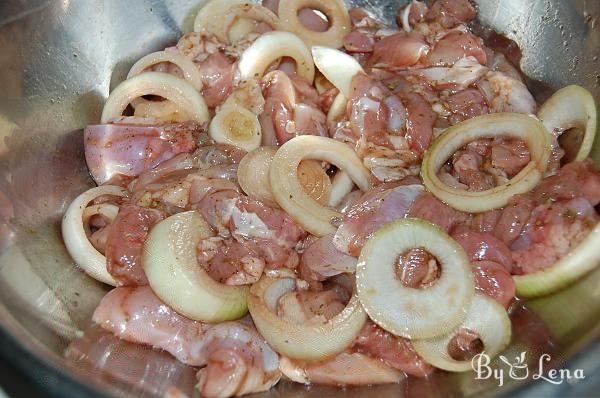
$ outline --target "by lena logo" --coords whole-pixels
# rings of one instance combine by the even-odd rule
[[[506,377],[515,380],[523,380],[530,377],[534,380],[542,380],[556,385],[561,384],[566,380],[576,379],[580,380],[585,378],[583,370],[579,369],[572,371],[568,369],[545,369],[545,364],[551,360],[551,356],[548,354],[541,355],[537,364],[537,368],[530,371],[529,365],[526,361],[526,352],[522,352],[512,362],[502,355],[498,357],[505,366],[492,368],[490,365],[491,359],[486,353],[480,353],[473,357],[471,365],[476,374],[476,380],[494,379],[498,382],[498,386],[503,386]]]

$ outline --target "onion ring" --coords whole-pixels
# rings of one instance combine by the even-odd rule
[[[213,323],[237,319],[243,316],[247,311],[248,286],[226,286],[213,280],[198,263],[196,255],[197,245],[201,240],[213,235],[212,230],[200,214],[194,210],[174,215],[158,223],[151,231],[144,245],[142,264],[150,286],[157,296],[177,312],[191,319]]]
[[[473,370],[471,360],[461,361],[453,359],[448,352],[448,345],[457,332],[463,328],[477,333],[484,345],[485,354],[492,358],[498,354],[509,344],[511,337],[511,322],[504,308],[494,300],[482,295],[476,294],[470,304],[465,321],[452,332],[436,338],[424,340],[413,340],[413,346],[416,352],[428,363],[438,368],[454,372],[461,372]]]
[[[183,74],[184,79],[193,86],[199,93],[203,87],[202,77],[198,69],[191,60],[176,52],[162,51],[158,51],[145,56],[136,62],[131,68],[127,76],[127,80],[142,73],[148,68],[159,63],[168,62],[173,64],[180,68]]]
[[[264,6],[247,1],[239,0],[212,0],[202,7],[196,16],[194,23],[194,31],[197,32],[205,31],[214,35],[222,42],[228,44],[233,44],[236,42],[231,40],[230,30],[235,23],[236,18],[268,23],[274,30],[278,30],[279,20],[277,15]]]
[[[589,91],[577,85],[573,85],[562,88],[555,93],[541,106],[538,115],[540,120],[551,133],[556,134],[563,134],[567,129],[576,128],[583,131],[583,135],[580,146],[573,160],[576,161],[582,161],[588,157],[591,151],[596,133],[597,123],[597,114],[595,101]]]
[[[356,277],[357,292],[362,304],[372,320],[384,329],[395,335],[410,338],[429,338],[443,335],[449,332],[464,320],[466,308],[476,292],[469,259],[461,246],[436,225],[417,219],[406,219],[386,224],[368,240],[362,250],[357,264]],[[405,286],[396,276],[396,266],[398,257],[409,250],[421,247],[436,257],[441,266],[441,275],[431,286],[417,289]]]
[[[262,138],[262,130],[257,116],[249,110],[243,107],[236,105],[226,105],[219,109],[209,125],[209,135],[215,142],[235,146],[249,152],[254,150],[260,147]]]
[[[267,68],[275,61],[283,57],[290,57],[295,60],[297,73],[312,84],[314,80],[315,72],[314,65],[310,50],[298,37],[291,33],[279,31],[265,33],[252,43],[252,45],[245,50],[240,58],[238,65],[241,80],[259,79],[263,76]]]
[[[206,123],[209,119],[208,109],[204,100],[200,93],[198,93],[194,87],[184,80],[169,74],[158,72],[146,72],[124,81],[115,88],[106,101],[102,114],[101,123],[106,124],[112,119],[120,117],[126,108],[133,100],[142,96],[151,94],[161,96],[174,103],[190,117],[194,120],[201,124]]]
[[[594,228],[577,247],[576,247],[550,267],[534,273],[521,275],[513,275],[518,296],[523,297],[537,297],[549,294],[568,286],[581,277],[597,267],[600,263],[600,253],[598,250],[598,242],[600,242],[600,222]]]
[[[91,277],[101,282],[114,286],[116,286],[116,282],[107,269],[106,257],[96,250],[89,240],[86,233],[84,225],[84,214],[89,203],[96,198],[105,195],[111,195],[123,197],[128,197],[128,191],[121,187],[108,185],[103,185],[89,190],[78,196],[68,207],[63,217],[61,226],[63,239],[66,247],[70,255],[78,266]],[[88,219],[92,215],[91,211],[88,211]]]
[[[319,45],[334,48],[341,48],[343,45],[343,39],[351,30],[351,22],[347,8],[342,0],[330,0],[326,1],[314,0],[280,0],[279,4],[278,13],[281,23],[281,28],[297,34],[308,46]],[[298,14],[304,8],[314,9],[322,12],[327,18],[329,22],[329,29],[324,32],[318,32],[305,27],[299,19]]]
[[[356,59],[344,52],[330,48],[318,46],[313,46],[311,49],[312,56],[315,64],[321,73],[347,98],[352,97],[352,80],[354,76],[360,73],[364,73],[363,69]]]
[[[341,214],[333,209],[322,206],[307,194],[298,180],[298,165],[303,160],[309,159],[326,161],[335,165],[340,169],[347,173],[350,177],[363,192],[371,189],[370,174],[352,149],[340,142],[329,138],[305,135],[296,137],[284,144],[277,152],[272,162],[270,170],[270,179],[272,192],[279,205],[298,223],[307,231],[317,236],[321,236],[335,232],[334,222],[341,219]]]
[[[338,171],[333,178],[331,186],[331,192],[328,203],[328,206],[333,207],[337,207],[342,201],[354,188],[354,183],[348,174],[342,171]]]
[[[525,193],[534,188],[542,177],[546,169],[550,153],[550,138],[544,126],[534,118],[526,115],[514,113],[496,113],[470,119],[451,127],[434,140],[431,146],[425,153],[422,164],[421,173],[424,185],[438,198],[458,210],[473,213],[477,213],[500,208],[506,205],[514,195]],[[438,171],[447,160],[458,150],[468,143],[479,138],[507,137],[507,136],[525,141],[531,154],[531,161],[514,177],[506,183],[491,189],[479,192],[472,192],[451,187],[441,181],[437,175]]]
[[[337,123],[341,119],[346,116],[347,104],[348,101],[345,95],[339,92],[332,103],[327,116],[327,123],[330,125]]]
[[[296,287],[296,281],[292,278],[271,278],[264,275],[259,281],[251,287],[248,302],[248,307],[253,320],[260,333],[277,352],[290,358],[311,361],[316,361],[343,351],[353,342],[367,320],[367,316],[356,295],[352,297],[344,309],[333,318],[324,323],[293,324],[277,316],[276,309],[279,298]]]

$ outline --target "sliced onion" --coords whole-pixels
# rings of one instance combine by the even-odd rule
[[[517,295],[523,297],[536,297],[549,294],[568,286],[595,268],[600,264],[600,250],[598,250],[598,245],[600,241],[600,224],[597,224],[581,243],[567,254],[550,267],[534,273],[521,275],[514,275],[513,278],[516,284]]]
[[[260,147],[246,155],[240,162],[238,169],[238,182],[245,193],[271,206],[279,207],[272,193],[269,177],[269,170],[273,159],[277,151],[277,147]],[[309,160],[300,162],[298,168],[298,174],[300,183],[307,194],[316,201],[321,204],[325,204],[329,200],[331,193],[331,182],[328,176],[319,163],[319,162]]]
[[[321,165],[320,162],[311,160],[307,160],[300,162],[297,172],[298,179],[305,193],[318,203],[324,205],[328,203],[330,199],[332,188],[331,180]]]
[[[235,146],[249,152],[255,150],[260,146],[262,138],[261,127],[257,116],[247,109],[236,105],[228,105],[220,108],[211,122],[209,126],[209,134],[212,139],[218,143],[226,144]]]
[[[357,292],[362,304],[372,320],[384,329],[396,335],[408,338],[428,338],[446,334],[463,321],[468,305],[474,294],[474,283],[469,260],[461,246],[438,227],[426,221],[415,219],[407,219],[386,224],[367,241],[361,252],[357,266],[356,278]],[[441,275],[430,287],[416,289],[405,286],[396,276],[397,261],[400,255],[413,248],[423,248],[434,256],[441,266]]]
[[[314,65],[310,51],[306,45],[296,36],[292,33],[280,31],[274,31],[263,34],[246,49],[239,60],[238,67],[240,74],[241,80],[260,79],[264,75],[267,68],[275,61],[283,57],[290,57],[295,60],[297,73],[312,84],[315,73]]]
[[[168,62],[173,64],[180,68],[183,74],[184,79],[194,87],[197,91],[201,91],[203,87],[202,78],[199,70],[191,60],[176,52],[163,51],[159,51],[146,55],[135,63],[130,70],[127,76],[127,79],[138,75],[144,72],[146,69],[159,63]]]
[[[454,372],[468,371],[473,370],[471,360],[461,361],[453,359],[448,352],[448,345],[456,334],[462,329],[466,329],[478,334],[479,339],[483,342],[485,354],[492,358],[499,354],[510,343],[511,335],[511,322],[504,308],[494,300],[484,295],[476,294],[470,303],[466,318],[454,331],[445,335],[431,339],[413,340],[413,346],[416,352],[428,363],[438,368]]]
[[[366,191],[371,188],[370,174],[352,149],[340,142],[329,138],[305,135],[296,137],[286,143],[279,149],[272,162],[270,170],[270,181],[273,194],[280,206],[298,223],[307,231],[315,235],[320,236],[335,232],[334,224],[341,219],[341,214],[333,209],[322,206],[304,192],[303,188],[298,179],[298,165],[303,160],[309,159],[326,161],[335,165],[340,169],[347,173],[361,190]]]
[[[573,160],[577,161],[581,161],[585,159],[589,156],[596,133],[597,123],[597,112],[594,98],[588,90],[576,85],[570,85],[559,90],[546,101],[541,107],[538,113],[539,119],[550,132],[557,135],[563,134],[567,130],[574,128],[582,131],[581,144]]]
[[[331,189],[331,193],[329,198],[328,205],[332,207],[337,207],[346,197],[354,188],[354,183],[348,174],[342,171],[338,171],[335,175],[333,179]]]
[[[249,153],[240,161],[238,168],[238,182],[243,191],[248,195],[253,197],[261,201],[270,206],[274,206],[278,207],[276,200],[272,193],[269,177],[269,169],[273,158],[277,151],[277,147],[261,147]]]
[[[277,15],[267,8],[249,1],[237,0],[212,0],[205,5],[197,14],[194,24],[194,31],[199,32],[204,31],[213,34],[222,42],[230,44],[236,43],[236,39],[244,38],[243,32],[247,33],[251,32],[254,26],[254,22],[252,22],[252,29],[248,30],[251,26],[246,22],[242,22],[243,26],[237,26],[239,30],[236,35],[231,34],[231,30],[238,21],[249,20],[266,23],[276,30],[279,24],[279,19]]]
[[[350,98],[352,94],[352,80],[354,76],[360,73],[364,73],[363,69],[356,59],[344,52],[327,47],[313,46],[311,50],[313,59],[315,64],[319,70],[346,98]]]
[[[174,103],[192,119],[202,124],[209,119],[208,109],[204,100],[200,93],[198,93],[194,87],[184,80],[169,74],[158,72],[146,72],[124,81],[115,88],[108,98],[103,110],[101,121],[102,125],[108,123],[110,120],[121,116],[126,107],[135,99],[147,95],[155,95],[160,96]]]
[[[355,294],[346,306],[338,315],[324,323],[313,322],[302,324],[291,323],[277,316],[276,309],[279,298],[295,289],[296,285],[296,280],[292,278],[271,278],[264,275],[260,281],[252,286],[248,302],[248,307],[253,320],[260,333],[277,352],[290,358],[312,361],[316,361],[343,351],[353,342],[367,320],[367,316]]]
[[[278,10],[278,14],[281,21],[280,27],[296,34],[309,46],[318,45],[339,48],[343,46],[343,39],[351,30],[351,22],[347,8],[342,0],[330,0],[326,1],[316,0],[280,0]],[[327,18],[329,22],[329,29],[324,32],[317,32],[306,27],[300,20],[298,16],[299,12],[306,8],[321,11]]]
[[[191,319],[212,323],[238,319],[247,312],[248,287],[223,285],[213,280],[197,262],[196,247],[201,240],[213,235],[209,226],[199,213],[190,211],[172,216],[158,223],[151,231],[144,245],[142,263],[151,288],[162,301],[181,314]]]
[[[347,105],[348,100],[345,95],[340,92],[335,98],[331,105],[330,109],[327,115],[327,121],[329,125],[336,123],[346,115]]]
[[[438,198],[456,209],[473,213],[483,212],[503,207],[515,195],[525,193],[534,188],[540,180],[546,169],[550,153],[550,138],[544,126],[534,118],[526,115],[514,113],[496,113],[470,119],[451,127],[434,140],[431,146],[425,153],[422,164],[421,175],[425,186]],[[437,174],[442,165],[457,151],[471,141],[481,138],[494,138],[496,137],[510,137],[525,141],[530,152],[531,160],[518,174],[506,183],[491,189],[479,192],[472,192],[451,187],[440,180]]]
[[[105,256],[98,252],[90,242],[87,236],[84,225],[84,214],[89,203],[98,197],[105,195],[112,195],[122,197],[128,196],[128,191],[118,186],[105,185],[90,189],[77,197],[68,207],[62,220],[62,234],[65,245],[69,253],[77,265],[93,278],[101,282],[114,286],[116,286],[116,282],[112,276],[107,272],[106,260]],[[93,210],[87,210],[88,220],[93,214]]]

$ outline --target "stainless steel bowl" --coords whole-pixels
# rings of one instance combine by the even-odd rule
[[[200,5],[196,0],[5,0],[0,3],[0,136],[0,350],[4,358],[54,395],[163,395],[166,385],[174,385],[189,394],[193,389],[193,374],[165,354],[119,342],[95,330],[71,347],[66,360],[64,350],[88,328],[90,315],[107,289],[75,268],[62,243],[59,226],[64,208],[77,194],[92,186],[83,157],[82,127],[97,122],[110,87],[123,80],[129,67],[141,56],[169,45],[191,26],[191,21]],[[514,319],[516,339],[505,355],[509,358],[525,349],[530,357],[545,350],[552,351],[553,365],[559,368],[581,368],[587,378],[555,385],[541,380],[507,380],[500,389],[495,380],[475,380],[473,374],[450,375],[441,373],[429,380],[409,379],[401,384],[343,391],[320,387],[309,388],[283,383],[265,395],[278,396],[420,396],[500,394],[542,395],[589,394],[600,384],[600,347],[597,341],[600,312],[600,269],[572,287],[550,297],[527,302]],[[543,101],[554,89],[572,83],[582,84],[600,99],[600,2],[592,0],[478,0],[480,24],[491,27],[518,42],[523,52],[522,67],[538,100]],[[390,21],[402,0],[353,0],[348,3],[364,6]],[[120,365],[120,376],[89,366],[90,355],[81,355],[89,345],[95,345],[95,354]],[[546,324],[546,329],[530,322],[537,316]],[[600,147],[596,145],[595,159],[600,162]]]

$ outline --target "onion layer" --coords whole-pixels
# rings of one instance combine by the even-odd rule
[[[213,34],[222,42],[232,44],[245,35],[242,35],[239,31],[234,38],[230,31],[238,21],[253,21],[268,23],[273,29],[277,29],[279,22],[278,16],[266,7],[243,0],[212,0],[205,5],[198,13],[195,19],[194,26],[194,31],[198,32],[203,31]],[[249,34],[249,25],[245,22],[243,22],[239,25],[245,25],[243,29],[237,28]]]
[[[142,264],[152,290],[168,305],[181,314],[191,319],[213,323],[237,319],[243,316],[247,311],[247,303],[248,287],[223,285],[213,280],[197,262],[196,249],[199,242],[203,239],[212,236],[212,231],[204,219],[196,211],[189,211],[172,216],[158,223],[151,231],[144,245]]]
[[[288,32],[277,31],[264,33],[245,50],[240,59],[238,65],[241,80],[259,79],[263,76],[267,68],[275,61],[283,57],[290,57],[295,60],[297,73],[312,84],[315,73],[314,65],[311,54],[308,48],[298,37]]]
[[[281,28],[297,34],[308,46],[319,45],[335,48],[339,48],[343,46],[343,39],[351,30],[351,22],[347,8],[342,0],[330,0],[326,1],[316,0],[280,0],[279,5],[278,12],[281,22]],[[329,22],[329,29],[324,32],[320,32],[314,31],[306,27],[300,20],[298,16],[299,12],[306,8],[321,11],[327,18]]]
[[[273,159],[277,151],[277,147],[260,147],[246,155],[240,162],[238,168],[238,183],[244,192],[271,206],[279,207],[275,198],[272,193],[269,177],[269,170]],[[329,177],[318,162],[310,160],[300,162],[298,169],[298,173],[299,181],[303,188],[304,192],[320,204],[324,204],[328,202],[331,195],[332,184]]]
[[[356,279],[358,296],[371,319],[384,329],[396,335],[408,338],[428,338],[446,334],[464,320],[466,309],[475,292],[474,283],[469,259],[460,245],[434,224],[419,219],[407,219],[386,224],[371,237],[362,249],[357,266]],[[422,248],[434,255],[441,266],[441,275],[430,287],[416,289],[405,286],[396,276],[396,267],[399,256],[412,248]]]
[[[292,278],[271,278],[264,275],[260,281],[252,286],[248,302],[248,307],[253,320],[260,333],[277,352],[290,358],[312,361],[316,361],[343,351],[353,342],[367,320],[367,316],[355,294],[351,299],[344,310],[325,323],[293,324],[277,316],[276,309],[279,298],[295,288],[297,282]]]
[[[149,101],[139,98],[133,101],[132,105],[135,109],[134,114],[135,117],[150,119],[156,119],[168,122],[184,122],[191,119],[186,113],[181,111],[173,102],[167,100],[163,101]]]
[[[101,119],[101,124],[107,124],[112,118],[120,117],[128,105],[135,99],[145,95],[155,95],[160,96],[174,103],[192,119],[201,124],[206,122],[209,118],[208,109],[204,100],[200,93],[198,93],[194,87],[184,80],[169,74],[157,72],[146,72],[124,81],[115,88],[108,98],[104,107]]]
[[[198,91],[201,91],[203,87],[202,78],[199,70],[191,60],[176,52],[160,51],[146,55],[135,63],[130,70],[127,76],[127,79],[139,75],[146,69],[159,63],[168,62],[173,64],[180,68],[183,74],[184,79]]]
[[[597,113],[594,99],[588,90],[576,85],[570,85],[559,90],[546,101],[541,107],[538,113],[539,119],[550,132],[557,135],[562,134],[567,130],[574,128],[583,132],[580,145],[573,160],[577,161],[581,161],[585,159],[589,156],[596,133],[597,123]]]
[[[341,219],[341,214],[333,209],[322,206],[304,192],[303,188],[298,179],[298,165],[303,160],[309,159],[326,161],[335,165],[340,169],[347,173],[361,190],[366,191],[371,188],[370,175],[354,151],[346,145],[340,142],[329,138],[305,135],[296,137],[286,143],[279,149],[272,162],[270,170],[270,181],[273,194],[279,205],[297,222],[307,231],[315,235],[320,236],[335,232],[334,222]]]
[[[438,368],[454,372],[472,371],[471,360],[461,361],[453,359],[448,352],[448,345],[459,330],[466,329],[477,333],[484,346],[485,354],[493,358],[509,344],[511,337],[511,322],[504,308],[494,300],[488,297],[477,294],[471,301],[465,320],[452,332],[436,338],[424,340],[413,340],[413,346],[416,352],[428,363]]]
[[[344,52],[330,48],[318,46],[314,46],[311,50],[313,59],[315,64],[319,70],[346,98],[350,98],[352,94],[352,78],[359,73],[364,73],[363,69],[356,59]]]
[[[106,260],[105,256],[98,252],[90,242],[87,236],[84,225],[84,214],[89,203],[96,198],[105,195],[113,195],[123,197],[128,196],[128,191],[118,186],[105,185],[90,189],[77,197],[68,207],[62,220],[62,234],[67,250],[77,265],[93,278],[102,282],[116,287],[116,283],[112,276],[107,272]],[[88,220],[93,210],[87,210]]]
[[[346,115],[347,105],[348,100],[345,95],[341,92],[339,92],[332,103],[327,116],[327,121],[329,125],[336,123]]]
[[[600,242],[600,222],[595,227],[581,243],[549,268],[534,273],[522,275],[514,275],[513,278],[516,284],[517,295],[521,297],[536,297],[549,294],[568,286],[581,277],[597,267],[600,263],[600,252],[598,249],[598,242]]]
[[[239,185],[246,194],[255,198],[270,206],[278,206],[275,198],[272,193],[269,177],[269,170],[273,158],[277,151],[277,147],[261,147],[249,153],[239,162],[237,177]]]
[[[354,188],[354,183],[348,174],[342,171],[338,171],[335,175],[332,182],[331,187],[331,193],[329,198],[328,205],[332,207],[337,207],[342,201]]]
[[[254,150],[260,147],[262,138],[261,127],[257,116],[250,111],[242,107],[235,105],[230,105],[221,107],[209,125],[209,134],[212,139],[218,143],[226,144],[235,146],[249,152]]]
[[[550,138],[544,126],[534,118],[526,115],[514,113],[498,113],[478,117],[470,119],[449,128],[433,142],[430,148],[425,153],[422,164],[421,175],[425,186],[438,198],[456,209],[473,213],[483,212],[503,207],[515,195],[525,193],[534,188],[540,180],[546,169],[550,153]],[[510,137],[525,141],[530,152],[531,160],[516,176],[506,183],[491,189],[479,192],[472,192],[448,186],[438,178],[437,173],[444,163],[458,150],[471,141],[481,138],[494,138],[496,137]]]

